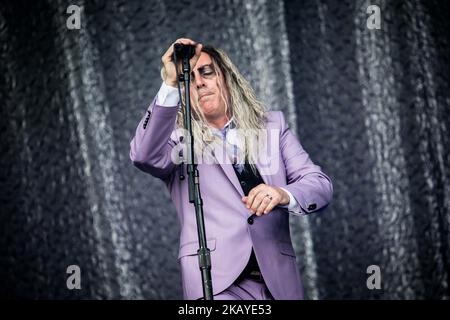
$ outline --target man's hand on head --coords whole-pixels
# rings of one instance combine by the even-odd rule
[[[163,66],[161,72],[164,82],[168,85],[173,87],[177,87],[177,75],[174,62],[172,60],[172,56],[174,48],[174,44],[177,43],[188,45],[192,45],[196,46],[195,55],[190,59],[191,70],[195,66],[200,56],[202,48],[202,44],[196,42],[190,39],[186,38],[179,38],[169,47],[161,59]]]
[[[265,184],[261,184],[250,190],[248,196],[243,196],[242,200],[246,207],[250,210],[252,214],[256,214],[258,216],[262,216],[263,214],[267,214],[272,211],[275,206],[280,205],[285,205],[289,204],[290,199],[288,193],[282,189],[277,187],[273,187]]]

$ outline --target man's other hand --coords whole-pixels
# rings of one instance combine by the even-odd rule
[[[274,187],[265,184],[261,184],[250,190],[248,196],[243,196],[242,200],[246,206],[251,212],[252,214],[256,214],[257,216],[261,216],[270,212],[275,206],[280,205],[285,205],[289,204],[290,199],[288,193],[281,189],[282,188]]]

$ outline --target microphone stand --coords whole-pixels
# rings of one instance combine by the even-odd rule
[[[187,165],[189,192],[189,202],[194,203],[196,215],[197,226],[199,246],[198,253],[199,264],[202,280],[203,293],[205,300],[213,300],[213,294],[211,274],[211,264],[210,251],[207,246],[204,220],[203,203],[200,192],[199,173],[196,162],[194,164],[194,141],[192,132],[190,94],[190,65],[189,61],[192,57],[194,53],[194,46],[184,46],[183,49],[187,48],[182,56],[183,75],[178,73],[177,51],[181,52],[174,47],[174,53],[175,67],[177,71],[179,92],[180,96],[180,101],[182,101],[181,96],[180,83],[184,82],[185,94],[185,103],[184,122],[187,133],[186,141],[188,154]]]

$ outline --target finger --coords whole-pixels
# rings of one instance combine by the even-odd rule
[[[176,40],[175,43],[180,43],[188,45],[189,44],[194,45],[197,43],[191,39],[187,38],[180,38]]]
[[[258,208],[256,212],[257,217],[258,216],[262,216],[264,214],[267,207],[271,202],[271,199],[266,195],[265,195],[261,202],[261,203]]]
[[[248,195],[247,202],[247,209],[250,209],[254,200],[254,199],[261,189],[266,185],[263,184],[261,184],[251,189]]]
[[[259,192],[257,196],[255,198],[250,208],[251,212],[257,214],[258,216],[262,214],[262,211],[259,212],[258,210],[261,205],[265,199],[263,198],[266,198],[265,193],[261,192]]]
[[[255,205],[259,205],[259,203],[256,203],[258,195],[259,195],[260,191],[261,188],[256,187],[250,191],[248,196],[247,203],[247,208],[251,210],[253,209]],[[253,210],[252,212],[254,213]]]
[[[197,62],[200,57],[202,50],[203,45],[200,43],[199,42],[196,46],[195,50],[195,54],[191,60],[190,62],[191,66],[191,68],[192,70],[195,66]]]
[[[265,208],[263,213],[266,214],[270,213],[277,204],[278,206],[278,202],[274,197],[270,202],[266,207],[267,208]]]
[[[245,196],[240,199],[245,203],[247,202],[247,198],[249,197]]]
[[[198,56],[200,56],[200,53],[201,55],[203,45],[201,43],[197,43],[196,48],[196,53],[194,53]]]
[[[196,43],[196,42],[190,39],[186,38],[179,38],[169,47],[163,56],[163,62],[168,62],[172,61],[171,57],[172,57],[174,46],[177,43],[186,44],[186,45],[190,44],[195,45]]]
[[[171,55],[173,54],[174,46],[174,44],[177,42],[173,42],[175,43],[172,43],[163,55],[162,57],[162,61],[163,63],[166,62],[170,62],[171,60]]]

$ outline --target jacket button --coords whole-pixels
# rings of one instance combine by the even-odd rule
[[[253,216],[250,216],[247,220],[248,224],[252,225],[254,223],[254,219]]]
[[[311,211],[316,209],[317,206],[314,202],[313,204],[311,204],[308,206],[308,210]]]

